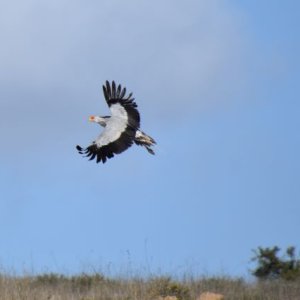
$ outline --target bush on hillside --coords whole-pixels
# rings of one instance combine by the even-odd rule
[[[296,257],[295,251],[295,247],[288,247],[284,255],[279,258],[280,247],[275,246],[271,248],[264,248],[260,247],[254,251],[255,255],[252,260],[257,262],[258,266],[251,272],[254,276],[261,280],[268,279],[277,279],[294,280],[300,277],[300,259]]]

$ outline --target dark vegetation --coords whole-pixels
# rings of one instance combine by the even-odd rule
[[[252,274],[260,280],[264,280],[268,279],[270,280],[274,279],[295,280],[300,278],[300,259],[296,257],[295,251],[295,247],[287,247],[285,254],[279,257],[280,247],[275,246],[271,248],[264,248],[260,247],[254,252],[255,256],[252,260],[258,263],[258,265],[256,269],[252,271]]]

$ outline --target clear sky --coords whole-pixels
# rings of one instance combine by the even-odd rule
[[[115,273],[173,273],[248,275],[253,248],[278,245],[281,249],[293,244],[299,251],[300,205],[300,71],[300,6],[299,1],[266,1],[134,0],[70,1],[11,0],[1,2],[0,19],[0,125],[1,135],[0,180],[1,184],[0,207],[0,265],[3,270],[40,272],[47,271],[71,273],[94,270]],[[86,147],[99,133],[100,127],[87,121],[90,114],[107,115],[108,111],[100,86],[108,79],[121,83],[134,93],[142,118],[142,129],[157,140],[156,156],[152,156],[137,145],[103,165],[81,158],[75,148],[76,143]]]

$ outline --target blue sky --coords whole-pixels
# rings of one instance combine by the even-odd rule
[[[142,0],[62,1],[13,0],[2,4],[0,15],[0,123],[1,133],[0,264],[4,270],[41,272],[46,271],[71,273],[96,270],[114,274],[138,272],[148,274],[168,273],[221,274],[247,276],[253,249],[259,246],[300,247],[298,238],[299,220],[300,120],[299,4],[295,1],[236,1],[146,1]],[[101,166],[83,159],[76,153],[75,144],[88,145],[99,132],[99,127],[87,121],[90,114],[106,115],[108,111],[102,95],[101,86],[106,79],[123,84],[134,94],[142,116],[142,129],[157,139],[156,156],[150,156],[144,149],[133,147]]]

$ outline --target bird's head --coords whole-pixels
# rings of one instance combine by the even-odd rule
[[[89,117],[89,121],[92,122],[98,123],[100,125],[104,127],[105,125],[106,127],[107,119],[110,117],[106,117],[96,116],[93,115]]]
[[[89,121],[92,122],[96,122],[96,116],[93,116],[93,115],[89,117]]]

